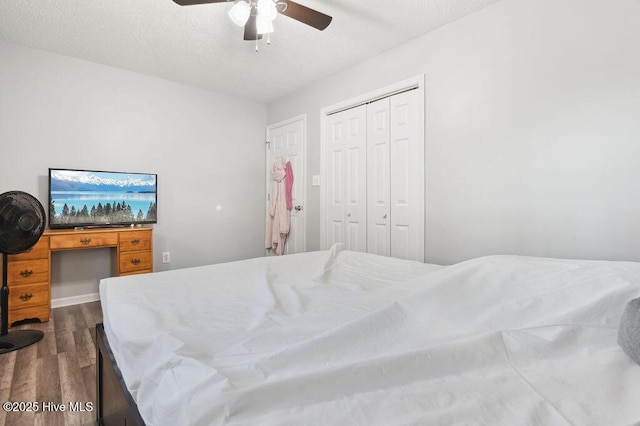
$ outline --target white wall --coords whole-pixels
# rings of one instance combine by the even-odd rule
[[[421,73],[426,75],[426,154],[427,216],[426,223],[427,261],[448,264],[477,256],[502,253],[558,257],[640,260],[640,36],[640,3],[636,0],[504,0],[268,105],[269,124],[302,113],[308,113],[308,249],[319,249],[319,188],[310,186],[311,175],[320,174],[320,108]]]
[[[264,255],[264,134],[266,122],[266,107],[262,104],[79,60],[0,42],[0,191],[23,190],[36,196],[46,207],[48,167],[75,168],[158,173],[158,224],[154,226],[154,270],[164,270]],[[99,250],[54,253],[52,260],[52,299],[97,292],[98,279],[111,274],[111,250]],[[161,251],[171,251],[171,261],[167,266],[161,263]],[[223,207],[221,212],[214,211],[217,204]]]

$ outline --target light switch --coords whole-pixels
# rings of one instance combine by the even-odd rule
[[[320,175],[313,175],[312,178],[312,186],[320,186]]]

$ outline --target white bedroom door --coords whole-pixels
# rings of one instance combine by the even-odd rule
[[[266,157],[267,167],[266,185],[268,206],[271,187],[271,172],[274,161],[282,158],[291,163],[294,178],[292,191],[293,207],[290,213],[291,224],[290,231],[285,247],[284,254],[302,253],[306,251],[306,243],[305,239],[306,229],[306,218],[305,203],[306,199],[305,184],[306,179],[305,168],[306,124],[306,114],[268,126],[266,131],[267,137],[267,153]]]
[[[366,105],[361,106],[335,113],[327,117],[325,132],[326,137],[325,152],[326,163],[324,168],[327,199],[326,212],[325,243],[328,247],[335,243],[344,243],[346,249],[356,251],[366,251],[366,222],[367,218],[366,201]]]

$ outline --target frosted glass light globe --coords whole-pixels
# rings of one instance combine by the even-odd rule
[[[241,27],[245,25],[250,15],[251,9],[249,3],[244,0],[238,0],[233,6],[230,10],[228,14],[233,23]]]
[[[271,22],[277,17],[278,13],[276,5],[273,0],[258,0],[257,5],[258,15],[261,16],[268,21]]]

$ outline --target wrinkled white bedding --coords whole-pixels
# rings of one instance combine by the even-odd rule
[[[334,249],[291,256],[265,258],[136,276],[104,279],[100,284],[105,330],[120,369],[146,423],[150,425],[539,425],[630,425],[640,419],[640,366],[632,363],[616,343],[618,321],[627,301],[640,295],[640,264],[628,262],[573,261],[511,256],[492,256],[443,267]]]

